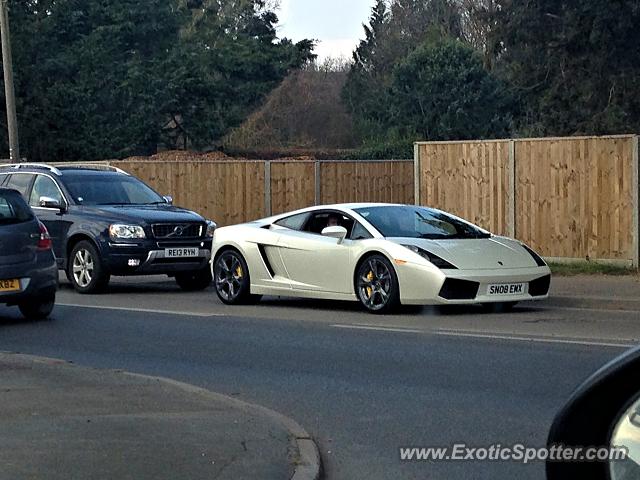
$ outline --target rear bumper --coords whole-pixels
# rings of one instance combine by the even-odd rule
[[[489,270],[440,270],[413,264],[408,264],[397,268],[400,285],[401,303],[411,305],[458,305],[488,303],[515,302],[542,300],[548,298],[551,272],[548,267],[537,267],[513,269]],[[511,284],[524,284],[522,291],[514,294],[510,293],[502,294],[489,294],[490,285],[509,285]]]
[[[0,279],[19,279],[20,286],[20,290],[15,292],[0,292],[0,304],[15,305],[21,303],[48,296],[55,293],[58,288],[58,270],[56,262],[52,252],[48,251],[46,252],[38,252],[36,261],[28,264],[20,265],[14,265],[6,267],[0,267]]]
[[[103,260],[110,273],[117,276],[138,275],[169,274],[191,271],[195,271],[207,268],[211,253],[211,239],[165,244],[158,242],[147,242],[135,245],[129,244],[116,244],[110,243],[103,251]],[[191,257],[168,258],[165,252],[165,248],[198,248],[198,255]]]

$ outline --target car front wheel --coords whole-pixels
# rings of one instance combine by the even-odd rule
[[[71,282],[75,290],[82,294],[96,293],[104,289],[109,281],[110,277],[103,264],[94,245],[88,241],[80,241],[72,250],[69,260],[67,276]]]
[[[375,313],[389,313],[396,309],[400,303],[399,289],[397,276],[395,270],[387,258],[381,255],[372,255],[363,261],[356,273],[356,291],[358,298],[363,306],[370,312]]]
[[[211,284],[212,278],[211,270],[208,267],[204,269],[197,271],[176,274],[175,280],[180,288],[185,291],[200,291],[206,289]]]

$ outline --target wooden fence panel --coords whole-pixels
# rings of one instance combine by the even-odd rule
[[[206,217],[214,220],[221,226],[235,224],[257,219],[265,216],[264,187],[265,168],[263,162],[249,162],[245,161],[229,162],[157,162],[153,161],[131,162],[122,161],[112,163],[146,182],[160,193],[173,196],[175,204],[196,211]]]
[[[322,204],[328,204],[354,202],[377,202],[414,204],[413,162],[405,161],[367,161],[347,162],[341,161],[331,162],[323,161],[320,166],[320,198]]]
[[[281,162],[275,161],[271,163],[271,200],[272,214],[279,214],[311,206],[315,204],[315,164],[312,162]]]
[[[634,137],[618,137],[546,139],[521,140],[516,142],[516,225],[518,238],[526,242],[546,256],[591,259],[633,260],[634,254],[634,197],[633,175]]]
[[[495,233],[506,235],[510,233],[509,216],[509,207],[511,200],[511,195],[509,172],[509,157],[510,145],[508,141],[477,142],[443,142],[420,144],[418,150],[420,161],[420,204],[441,209],[453,213]]]

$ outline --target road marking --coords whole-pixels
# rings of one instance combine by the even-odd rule
[[[149,313],[169,315],[189,316],[200,317],[225,317],[229,315],[218,313],[207,313],[185,312],[169,311],[165,310],[122,307],[89,305],[62,303],[56,303],[57,306],[70,307],[94,309],[116,311],[124,311],[140,313]]]
[[[418,333],[420,334],[483,339],[543,343],[596,346],[620,348],[631,348],[637,345],[630,340],[616,339],[612,341],[584,339],[578,339],[543,337],[508,335],[496,333],[485,333],[469,331],[447,330],[443,329],[431,330],[424,330],[405,328],[397,328],[371,325],[353,324],[355,325],[339,324],[334,324],[330,327],[346,329],[376,331],[402,333]]]
[[[358,325],[356,324],[352,325],[334,324],[330,326],[334,328],[349,329],[359,330],[382,331],[392,332],[407,333],[430,333],[427,331],[415,329],[398,328],[388,327],[382,327],[366,325]]]
[[[576,339],[560,338],[544,337],[522,336],[499,334],[491,334],[472,332],[449,330],[439,330],[431,332],[436,335],[475,338],[498,340],[521,341],[540,343],[548,343],[576,345],[597,346],[624,348],[631,348],[638,345],[631,343],[631,340],[621,340],[615,339],[616,342],[628,342],[630,343],[613,343],[613,341],[602,341],[586,339]]]
[[[523,305],[524,308],[531,307],[528,309],[537,310],[554,310],[577,311],[586,311],[606,313],[627,314],[639,314],[640,310],[618,309],[604,309],[600,308],[578,307],[547,306],[543,306]]]

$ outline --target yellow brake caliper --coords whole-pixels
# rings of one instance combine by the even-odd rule
[[[374,277],[373,273],[371,270],[366,277],[369,282],[372,282]],[[369,298],[372,296],[373,290],[371,286],[367,286],[367,294]]]
[[[242,276],[242,267],[240,266],[238,266],[236,270],[236,274],[238,278],[242,278],[243,274]]]

